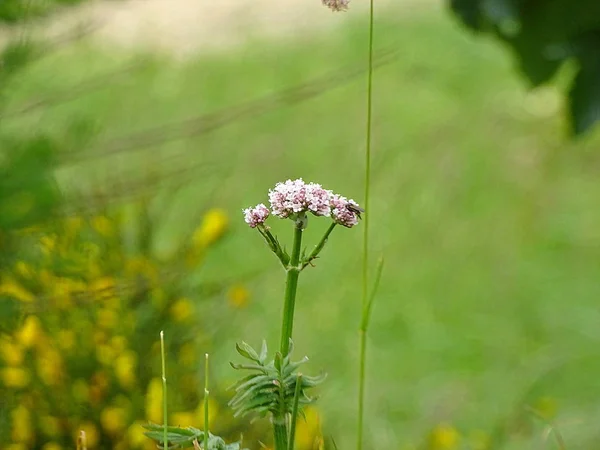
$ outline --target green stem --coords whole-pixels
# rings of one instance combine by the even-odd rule
[[[285,416],[282,417],[274,418],[273,421],[274,438],[275,444],[275,450],[287,450],[287,429]]]
[[[300,373],[297,377],[296,382],[294,399],[292,413],[290,424],[290,429],[288,443],[288,450],[294,450],[296,425],[299,407],[299,400],[302,383],[302,376]]]
[[[337,223],[333,222],[331,224],[320,241],[315,247],[309,256],[303,261],[301,271],[307,266],[315,259],[316,259],[324,247],[331,233],[335,227]]]
[[[204,438],[203,440],[204,450],[208,450],[209,430],[209,401],[208,378],[208,362],[209,356],[207,352],[205,355],[205,377],[204,400]]]
[[[368,69],[367,92],[366,146],[365,155],[365,193],[364,204],[365,210],[369,211],[370,191],[371,156],[372,114],[373,80],[373,53],[374,31],[374,0],[370,0],[369,19]],[[358,411],[357,438],[357,450],[362,450],[363,442],[364,405],[365,383],[366,349],[366,327],[361,326],[360,335],[359,386]],[[368,212],[365,216],[363,232],[362,277],[362,305],[363,317],[368,307],[368,244],[370,215]]]
[[[160,331],[161,353],[162,373],[163,395],[163,439],[164,449],[168,449],[167,430],[168,423],[167,402],[167,389],[166,366],[165,348],[164,341],[164,331]]]
[[[303,227],[303,220],[297,220],[294,229],[294,237],[292,253],[290,262],[287,268],[287,276],[282,324],[281,341],[281,352],[283,357],[287,356],[289,351],[289,342],[292,337],[295,301],[298,281],[300,269],[299,265]]]

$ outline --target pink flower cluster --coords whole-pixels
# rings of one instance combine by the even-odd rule
[[[331,197],[332,216],[335,222],[346,227],[350,228],[358,223],[359,215],[360,207],[354,200],[335,194],[334,193]]]
[[[348,10],[348,8],[350,0],[322,0],[323,5],[329,7],[332,11],[336,12],[340,11],[344,11]]]
[[[296,214],[309,212],[317,216],[331,217],[338,224],[350,228],[358,223],[359,215],[361,210],[357,203],[353,201],[323,188],[320,184],[312,183],[306,183],[301,179],[289,180],[278,184],[273,189],[269,191],[270,211],[264,204],[260,204],[253,208],[243,210],[246,222],[253,228],[265,222],[270,213],[280,218],[289,218]]]
[[[269,209],[263,204],[260,204],[256,206],[257,207],[244,209],[243,212],[245,217],[245,221],[251,228],[255,228],[259,224],[264,223],[270,213]]]

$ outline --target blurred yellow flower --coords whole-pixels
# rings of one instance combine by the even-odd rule
[[[122,387],[127,388],[133,387],[135,383],[135,370],[137,363],[137,356],[134,351],[129,350],[124,352],[116,358],[114,365],[115,376]]]
[[[54,437],[58,435],[60,431],[60,424],[59,420],[55,417],[46,415],[39,418],[40,427],[43,433],[47,436]]]
[[[118,310],[121,306],[122,300],[121,302],[121,297],[115,295],[115,296],[110,297],[105,299],[103,303],[106,309]]]
[[[487,450],[491,448],[491,439],[489,435],[485,431],[481,430],[475,430],[469,433],[468,440],[470,445],[470,449],[475,450]]]
[[[74,442],[77,442],[81,431],[85,432],[86,440],[88,449],[93,449],[97,445],[99,438],[99,434],[98,430],[96,426],[93,422],[84,422],[74,429],[73,434],[73,438]]]
[[[29,448],[26,444],[16,443],[14,444],[9,444],[6,448],[5,446],[5,450],[29,450]]]
[[[46,443],[42,448],[42,450],[62,450],[62,448],[59,444],[51,442],[50,443]]]
[[[110,237],[114,235],[114,230],[113,223],[107,217],[103,216],[97,216],[92,219],[92,226],[101,236],[106,237]]]
[[[241,308],[245,307],[248,303],[250,295],[249,291],[242,285],[234,285],[228,290],[227,295],[229,302],[233,307],[237,308]]]
[[[34,433],[32,428],[30,411],[24,405],[18,405],[12,412],[12,431],[11,436],[13,441],[19,443],[30,443],[34,437]]]
[[[16,367],[7,367],[2,369],[1,370],[0,375],[3,382],[5,386],[15,388],[22,388],[28,385],[30,380],[30,376],[28,372],[24,369]]]
[[[115,355],[114,349],[110,345],[103,344],[96,347],[96,357],[99,362],[104,365],[108,366],[112,365],[114,361]]]
[[[186,412],[176,412],[172,414],[172,422],[175,426],[182,427],[199,426],[200,421],[203,421],[200,416],[197,416],[195,411],[190,411]]]
[[[48,235],[40,237],[40,246],[41,250],[44,255],[49,256],[53,251],[56,247],[57,239],[56,240],[56,235],[52,234],[53,235]]]
[[[7,365],[14,366],[18,366],[22,364],[24,358],[24,354],[22,349],[20,345],[16,342],[12,342],[9,337],[5,336],[5,337],[0,338],[0,355],[2,359]]]
[[[100,420],[103,428],[107,433],[112,435],[116,435],[122,431],[126,427],[128,418],[127,412],[124,408],[116,407],[106,407],[101,413]]]
[[[173,320],[177,322],[183,322],[189,319],[192,315],[194,311],[194,307],[192,303],[189,299],[185,298],[180,298],[171,306],[170,310],[170,314]]]
[[[217,402],[211,397],[209,397],[208,405],[209,413],[209,427],[212,428],[219,413],[219,406]],[[204,399],[199,404],[196,411],[196,417],[202,418],[202,424],[204,419]]]
[[[97,311],[97,324],[101,327],[107,329],[111,329],[115,327],[118,321],[118,317],[116,312],[109,309],[102,308]]]
[[[72,350],[75,346],[76,342],[76,336],[74,331],[65,329],[66,330],[59,330],[57,333],[57,342],[60,347],[64,350],[68,351]]]
[[[145,444],[149,441],[151,442],[144,434],[145,430],[141,427],[147,422],[136,421],[129,427],[127,431],[127,435],[130,445],[135,448],[139,447]]]
[[[61,309],[65,309],[69,308],[73,306],[72,298],[71,297],[71,293],[76,291],[73,288],[73,281],[67,278],[61,277],[55,277],[53,283],[53,289],[51,290],[52,296],[55,306]],[[85,285],[83,289],[80,290],[85,290]]]
[[[146,418],[151,422],[160,423],[162,416],[162,381],[158,378],[153,378],[148,385],[146,396]]]
[[[25,348],[31,348],[42,336],[42,330],[41,323],[38,317],[34,315],[29,315],[25,320],[21,328],[16,334],[17,339],[21,344]]]
[[[125,337],[121,336],[113,336],[110,341],[110,344],[113,348],[116,354],[120,354],[127,349],[127,340]]]
[[[49,386],[53,386],[59,384],[62,374],[62,357],[56,350],[50,347],[46,347],[43,352],[38,353],[36,364],[37,372],[42,382]]]
[[[18,261],[15,265],[15,270],[17,274],[26,279],[30,279],[33,277],[34,273],[32,268],[30,265],[23,261]]]
[[[453,450],[457,448],[460,440],[460,435],[455,428],[448,424],[440,424],[433,429],[430,436],[430,450]]]
[[[321,436],[321,424],[320,417],[317,410],[312,407],[306,407],[304,410],[305,414],[305,418],[299,417],[297,422],[295,444],[298,449],[313,449],[317,437]]]
[[[54,282],[55,278],[54,275],[50,273],[51,272],[47,269],[41,269],[39,273],[38,280],[43,287],[51,291],[56,282]]]
[[[207,211],[199,227],[195,231],[192,238],[194,246],[198,248],[206,248],[222,237],[228,227],[228,217],[226,213],[223,209],[214,208]]]
[[[25,302],[33,302],[35,298],[33,294],[20,285],[17,281],[8,277],[4,277],[4,278],[0,284],[0,295],[4,295]]]

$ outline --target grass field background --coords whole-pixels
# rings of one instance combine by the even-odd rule
[[[391,8],[377,17],[376,50],[382,54],[393,48],[393,59],[375,72],[373,178],[371,260],[383,255],[387,263],[372,320],[368,366],[367,448],[418,448],[434,426],[447,422],[464,436],[461,448],[478,448],[469,437],[487,434],[505,449],[555,448],[553,442],[544,443],[544,425],[528,430],[523,421],[525,404],[552,415],[571,449],[592,449],[599,443],[600,360],[596,357],[600,338],[600,226],[599,144],[597,133],[577,143],[567,141],[558,86],[528,92],[514,72],[510,55],[492,41],[474,38],[452,21],[447,11],[427,11],[408,16]],[[251,306],[220,319],[223,337],[213,358],[214,379],[229,385],[235,375],[226,363],[234,357],[233,343],[241,338],[256,346],[264,336],[275,346],[278,338],[284,276],[258,234],[244,225],[240,209],[267,200],[267,190],[282,179],[304,177],[362,202],[365,104],[365,73],[346,81],[342,75],[365,65],[367,20],[357,19],[329,33],[278,42],[257,39],[240,48],[181,62],[151,55],[107,86],[68,102],[11,119],[16,127],[41,126],[58,129],[75,118],[92,124],[99,131],[81,163],[72,164],[69,156],[60,175],[65,184],[84,186],[90,181],[134,180],[149,170],[171,175],[156,188],[162,190],[168,181],[186,180],[163,220],[163,244],[157,251],[167,251],[194,210],[220,206],[231,214],[232,234],[211,255],[202,277],[248,277],[252,293]],[[310,370],[330,373],[319,401],[327,434],[333,435],[340,449],[351,448],[355,436],[361,228],[336,230],[316,268],[305,271],[300,282],[295,333],[298,353],[311,356]],[[334,72],[337,77],[323,94],[304,101],[291,101],[265,113],[259,112],[208,133],[104,157],[90,158],[110,149],[115,137],[229,108]],[[82,81],[129,64],[133,55],[120,49],[114,53],[85,42],[59,50],[34,64],[15,84],[9,103],[13,106],[78,86]],[[314,244],[327,223],[311,219],[305,242]],[[291,243],[291,225],[284,221],[273,226],[283,242]]]

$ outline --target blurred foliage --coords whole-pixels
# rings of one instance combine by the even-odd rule
[[[44,15],[54,11],[59,7],[77,4],[86,0],[2,0],[0,3],[0,23],[16,23],[38,16]]]
[[[573,132],[579,134],[586,132],[600,119],[600,3],[596,0],[508,0],[450,0],[451,8],[469,28],[475,31],[492,34],[510,47],[514,53],[523,74],[532,86],[538,86],[549,81],[566,61],[576,62],[576,73],[571,81],[568,94],[570,118]]]
[[[146,209],[143,204],[137,213],[137,238],[128,243],[126,235],[133,222],[120,213],[68,217],[14,232],[19,256],[13,267],[3,266],[0,290],[3,305],[16,305],[26,316],[14,330],[4,330],[0,338],[0,393],[6,414],[0,434],[28,448],[37,448],[50,442],[66,447],[72,445],[79,429],[86,430],[89,448],[135,448],[145,443],[140,424],[144,419],[160,422],[162,415],[162,390],[159,375],[158,331],[164,329],[168,337],[169,381],[175,387],[170,397],[173,420],[182,425],[192,425],[202,416],[198,356],[209,348],[211,339],[200,319],[199,309],[207,299],[194,296],[197,287],[189,284],[189,273],[198,266],[205,251],[221,238],[227,227],[226,217],[221,213],[208,215],[194,235],[201,237],[202,246],[184,245],[169,258],[160,261],[151,255],[152,230],[144,219]],[[215,428],[238,436],[241,431],[226,420],[229,415],[221,414],[226,402],[222,394],[216,393],[211,408],[212,417],[220,416]]]

